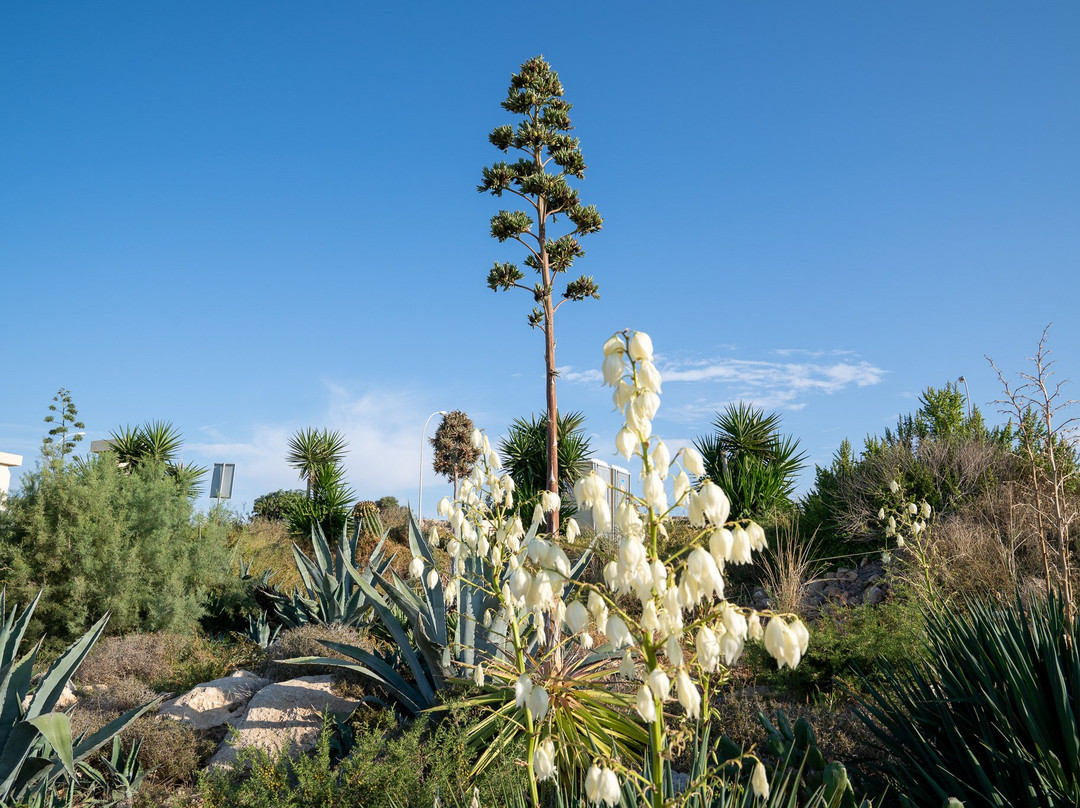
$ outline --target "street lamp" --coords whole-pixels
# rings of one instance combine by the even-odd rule
[[[965,388],[965,398],[967,405],[968,415],[969,421],[972,417],[972,412],[970,398],[969,394],[968,387],[965,376],[961,375],[957,380],[959,382],[964,384]]]
[[[423,462],[424,447],[427,429],[431,419],[437,415],[444,416],[448,414],[446,411],[437,411],[428,416],[425,422],[421,435],[420,443],[419,468],[419,491],[417,515],[417,519],[418,523],[422,522],[422,518]]]

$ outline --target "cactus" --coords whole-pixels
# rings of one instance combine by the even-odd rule
[[[70,719],[66,713],[54,711],[65,687],[102,632],[108,619],[108,613],[100,619],[79,639],[65,650],[46,672],[35,688],[31,688],[31,674],[41,642],[20,659],[17,654],[28,624],[41,596],[40,592],[19,616],[14,606],[0,628],[0,804],[22,801],[31,797],[43,799],[60,778],[73,779],[78,764],[115,736],[156,703],[156,699],[126,712],[94,733],[72,739]],[[0,616],[6,613],[5,592],[0,592]],[[25,709],[21,707],[28,696],[29,700]]]
[[[381,519],[380,512],[377,503],[370,501],[359,501],[354,507],[352,515],[360,531],[381,538],[385,532]]]

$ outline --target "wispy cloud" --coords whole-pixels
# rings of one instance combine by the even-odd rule
[[[560,379],[572,382],[578,382],[594,384],[598,384],[602,382],[603,378],[601,371],[596,369],[589,369],[582,371],[576,371],[570,366],[563,366],[556,369]]]

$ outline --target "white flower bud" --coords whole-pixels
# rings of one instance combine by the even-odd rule
[[[483,687],[485,682],[485,673],[482,664],[477,664],[474,670],[474,681],[477,687]]]
[[[752,563],[752,551],[749,536],[746,530],[741,527],[737,527],[732,532],[733,540],[731,552],[729,559],[731,563],[738,565]]]
[[[668,507],[667,494],[663,483],[657,471],[653,470],[646,474],[643,481],[643,492],[645,501],[648,507],[652,508],[658,513],[663,513],[667,511]]]
[[[624,369],[624,363],[622,355],[617,353],[610,353],[605,356],[602,365],[602,373],[604,385],[615,387],[622,377]]]
[[[663,441],[658,439],[651,453],[652,462],[654,469],[662,479],[666,478],[671,462],[670,453]]]
[[[616,774],[612,769],[605,768],[602,772],[599,787],[599,796],[601,801],[612,808],[621,801],[621,788]]]
[[[892,480],[889,484],[890,491],[894,494],[898,493],[900,486],[896,480]]]
[[[437,570],[433,568],[428,572],[426,580],[427,588],[432,589],[436,587],[439,582],[439,576]]]
[[[652,362],[648,360],[643,360],[638,363],[637,372],[637,377],[638,385],[644,389],[659,394],[661,391],[661,375]]]
[[[415,578],[419,578],[423,575],[424,569],[424,559],[418,556],[413,558],[409,565],[408,570],[411,577]]]
[[[568,542],[573,543],[580,534],[580,528],[578,522],[573,518],[569,518],[566,522],[564,531],[565,537]]]
[[[448,518],[452,508],[452,500],[447,496],[442,497],[437,504],[437,513],[444,518]]]
[[[624,426],[616,436],[615,442],[617,451],[625,458],[629,460],[632,455],[640,451],[640,444],[639,439],[635,433]]]
[[[730,503],[726,495],[720,487],[710,480],[706,480],[699,492],[701,509],[711,525],[718,527],[723,525],[727,520],[730,513]]]
[[[617,354],[621,354],[625,353],[625,340],[621,334],[617,333],[605,341],[603,348],[604,355],[607,356],[613,353]]]
[[[759,552],[767,548],[767,541],[765,531],[758,523],[751,521],[747,528],[747,531],[752,549]]]
[[[920,513],[923,519],[928,519],[931,515],[932,509],[929,503],[925,501],[923,501],[920,508]]]
[[[481,449],[483,442],[483,436],[479,429],[474,428],[470,437],[471,446],[475,449]]]
[[[605,633],[613,649],[618,650],[632,643],[633,639],[631,634],[626,624],[618,615],[613,615],[607,618],[606,629]]]
[[[595,803],[599,803],[600,799],[600,784],[602,773],[601,768],[594,763],[587,773],[585,780],[585,787],[586,795],[589,801]]]
[[[541,492],[540,497],[540,503],[545,513],[550,513],[558,510],[560,506],[561,502],[559,495],[551,491],[546,490]]]
[[[884,508],[880,508],[878,512],[877,517],[880,521],[885,519],[885,513]]]
[[[447,603],[452,603],[456,601],[458,590],[457,580],[452,579],[446,586],[444,592],[444,598]]]
[[[906,546],[906,542],[903,536],[896,536],[895,542],[897,548],[902,548]]]
[[[685,447],[681,450],[683,458],[683,465],[690,474],[696,477],[702,477],[705,473],[704,461],[701,455],[697,449],[692,447]]]
[[[721,655],[721,649],[719,640],[713,630],[707,626],[702,626],[698,631],[695,638],[695,645],[698,662],[706,672],[714,672],[718,671]]]
[[[710,552],[717,564],[718,568],[731,558],[734,539],[732,532],[726,528],[720,528],[713,531],[710,536],[709,543]]]
[[[673,494],[676,506],[684,504],[685,498],[691,490],[691,484],[688,476],[685,471],[681,471],[674,477],[673,488]]]
[[[907,509],[908,513],[913,516],[918,514],[918,506],[913,502],[908,504]]]

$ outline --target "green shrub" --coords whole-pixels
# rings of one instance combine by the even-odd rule
[[[290,511],[306,497],[305,492],[301,490],[278,490],[257,497],[254,502],[251,515],[252,519],[260,518],[272,522],[286,522]]]
[[[423,719],[400,729],[389,711],[373,711],[354,721],[345,738],[329,726],[323,731],[315,750],[292,761],[285,753],[275,758],[258,751],[244,751],[240,757],[251,765],[247,773],[217,770],[203,775],[201,784],[204,808],[312,808],[335,805],[382,806],[432,806],[438,800],[444,805],[468,804],[470,758],[464,742],[463,722],[452,719],[437,725]],[[480,805],[504,805],[508,794],[525,793],[525,768],[514,765],[514,758],[523,756],[523,748],[502,757],[499,764],[475,782],[480,791]],[[335,762],[335,751],[351,739],[352,747],[340,762]]]
[[[863,671],[864,678],[875,679],[881,663],[896,664],[922,655],[924,639],[923,615],[917,598],[901,595],[877,605],[861,605],[854,607],[836,607],[823,611],[812,627],[811,639],[807,652],[796,669],[777,670],[775,663],[760,646],[747,644],[746,651],[747,660],[759,671],[756,678],[760,682],[800,694],[829,694],[839,685],[850,685],[856,681],[855,670]]]
[[[1080,629],[1069,624],[1064,603],[1055,598],[1034,602],[1026,613],[1019,601],[1007,606],[989,602],[970,602],[966,612],[944,611],[927,618],[927,658],[884,666],[884,682],[863,681],[862,717],[895,758],[894,781],[907,806],[931,806],[955,796],[968,806],[1021,806],[1055,808],[1080,804]]]
[[[207,588],[227,574],[227,523],[214,517],[194,526],[192,500],[161,463],[143,462],[133,469],[120,470],[111,454],[57,469],[41,470],[23,477],[23,492],[10,500],[8,511],[0,518],[0,567],[3,571],[3,582],[16,597],[28,600],[40,587],[45,591],[30,632],[47,634],[52,643],[70,640],[92,623],[95,616],[110,612],[110,633],[188,630],[200,616]]]

